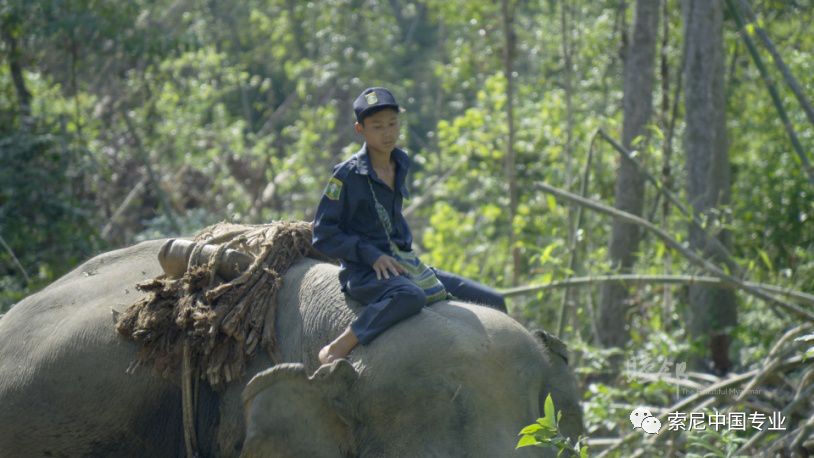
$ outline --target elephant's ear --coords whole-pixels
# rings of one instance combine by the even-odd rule
[[[304,365],[297,363],[287,363],[278,365],[256,375],[248,384],[243,393],[244,412],[247,430],[241,456],[246,458],[263,457],[343,457],[355,455],[355,446],[352,434],[352,385],[359,376],[347,360],[338,360],[331,364],[320,367],[313,376],[308,377]]]
[[[541,415],[545,410],[545,399],[550,394],[556,409],[563,414],[558,426],[561,433],[575,442],[584,431],[582,410],[579,404],[580,395],[577,386],[577,382],[572,370],[568,366],[568,353],[567,346],[560,339],[545,331],[537,329],[531,332],[548,352],[562,359],[560,363],[553,355],[547,368],[556,376],[551,377],[549,373],[544,377],[538,401]]]
[[[568,350],[565,343],[555,336],[541,329],[532,331],[533,335],[543,344],[543,346],[553,353],[559,356],[568,364]]]

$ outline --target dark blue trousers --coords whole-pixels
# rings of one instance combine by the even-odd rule
[[[422,289],[404,275],[392,276],[388,279],[377,279],[374,271],[371,269],[364,274],[351,276],[346,286],[346,292],[353,298],[366,305],[356,320],[351,324],[351,328],[361,344],[366,345],[391,326],[419,312],[426,305],[426,297]],[[448,272],[432,268],[436,275],[447,291],[460,300],[485,305],[506,312],[505,300],[500,293],[484,285]]]

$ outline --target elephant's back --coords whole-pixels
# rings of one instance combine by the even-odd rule
[[[70,347],[73,339],[83,342],[102,340],[114,344],[124,341],[114,331],[114,315],[145,295],[134,287],[137,283],[156,276],[161,272],[156,255],[163,241],[157,240],[143,243],[97,256],[82,264],[41,291],[26,298],[10,309],[0,323],[0,371],[7,361],[17,355],[25,355],[30,362],[57,357],[60,349],[66,346]]]
[[[162,411],[164,405],[177,406],[178,399],[168,383],[143,369],[131,376],[125,372],[136,353],[136,346],[115,332],[114,310],[120,312],[145,294],[135,290],[135,283],[157,276],[161,272],[156,256],[163,240],[143,243],[97,256],[81,265],[46,288],[16,304],[0,321],[0,405],[0,456],[107,455],[129,456],[137,451],[117,448],[117,444],[128,444],[128,434],[142,434],[154,428],[156,434],[164,434],[172,442],[162,444],[167,450],[175,448],[175,438],[171,427],[174,409]],[[157,414],[166,416],[160,421]]]

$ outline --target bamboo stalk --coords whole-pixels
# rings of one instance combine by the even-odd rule
[[[747,0],[739,0],[740,7],[745,11],[750,24],[754,27],[755,32],[771,55],[779,71],[780,71],[789,87],[802,107],[810,123],[814,126],[814,109],[804,93],[797,80],[786,65],[784,61],[768,35],[762,27],[760,27],[756,17]]]
[[[511,284],[516,285],[519,277],[521,261],[519,247],[515,246],[517,241],[517,231],[513,223],[518,207],[518,193],[516,179],[516,160],[514,146],[516,131],[514,121],[514,73],[513,68],[514,64],[516,40],[514,28],[514,19],[515,5],[510,5],[511,0],[501,0],[500,7],[503,35],[503,45],[502,56],[503,72],[506,82],[504,94],[506,98],[505,111],[507,121],[506,125],[508,133],[505,144],[504,171],[509,201],[508,210],[509,223],[508,228],[509,244],[512,262],[511,275]]]
[[[607,214],[624,221],[638,225],[652,232],[661,239],[665,244],[683,255],[694,264],[702,268],[711,274],[721,279],[722,282],[731,284],[755,297],[762,299],[771,305],[778,306],[798,317],[814,323],[814,313],[783,301],[766,293],[759,289],[746,284],[740,279],[728,274],[710,262],[686,248],[664,231],[646,220],[631,214],[605,205],[590,199],[587,199],[544,183],[538,183],[537,188],[570,202],[574,202],[599,212]]]
[[[12,250],[0,234],[0,243],[9,254],[12,260],[17,267],[21,272],[26,280],[26,284],[30,284],[31,280],[29,275]]]
[[[625,148],[609,135],[600,129],[600,135],[610,144],[627,160],[634,164],[640,174],[655,187],[655,189],[677,208],[681,213],[687,217],[694,228],[700,231],[704,234],[707,243],[711,243],[717,251],[724,259],[728,267],[740,276],[744,270],[733,260],[730,252],[718,239],[707,232],[692,212],[672,193],[661,185],[661,183],[637,160]]]
[[[102,239],[108,240],[110,234],[114,227],[120,224],[120,219],[125,212],[135,200],[143,191],[148,180],[148,177],[143,177],[128,193],[123,201],[117,208],[103,228],[100,235]]]
[[[405,218],[409,216],[425,203],[429,202],[436,193],[437,189],[441,185],[451,176],[459,170],[466,161],[466,160],[459,161],[445,173],[431,182],[424,190],[420,196],[414,198],[408,207],[404,209],[402,213]]]
[[[781,357],[778,353],[783,345],[791,339],[802,332],[810,328],[809,324],[805,324],[794,328],[788,331],[775,343],[764,361],[763,367],[760,371],[746,386],[740,394],[736,397],[735,402],[743,401],[749,392],[768,375],[772,373],[781,363]]]
[[[801,394],[802,395],[795,399],[784,408],[781,413],[784,416],[792,412],[803,402],[810,400],[810,396],[814,393],[814,384],[807,387]],[[750,438],[748,441],[735,452],[738,455],[743,453],[756,445],[760,438],[761,438],[770,430],[766,429],[763,429]]]
[[[578,260],[576,237],[582,223],[582,207],[577,205],[574,229],[569,231],[569,260],[568,267],[570,272],[575,273]],[[580,195],[586,197],[590,176],[590,170],[596,139],[600,131],[599,129],[592,137],[590,142],[588,156],[583,171],[580,187]],[[559,312],[557,330],[557,337],[562,337],[566,324],[566,310],[570,291],[566,284]]]
[[[770,94],[772,100],[784,126],[794,149],[801,162],[803,168],[807,175],[810,184],[814,184],[814,171],[798,139],[793,126],[784,108],[778,92],[758,52],[754,43],[745,28],[744,20],[735,4],[733,0],[726,0],[726,3],[733,15],[737,24],[741,36],[744,41],[755,64]]]
[[[673,184],[672,165],[673,141],[683,83],[683,75],[686,64],[686,40],[682,47],[679,67],[676,73],[676,82],[673,95],[673,103],[669,118],[669,123],[667,123],[667,106],[664,114],[667,131],[664,143],[662,162],[662,173],[659,181],[665,192],[670,192]],[[669,71],[667,67],[666,48],[668,43],[669,25],[670,19],[669,15],[670,7],[669,2],[664,0],[663,7],[664,40],[662,50],[664,54],[663,59],[663,77],[665,87],[663,89],[666,98],[669,86]],[[670,289],[665,289],[663,299],[663,316],[668,317],[673,308],[673,297]],[[661,202],[662,216],[662,224],[666,226],[670,213],[670,201],[666,198]],[[666,273],[670,274],[672,259],[668,252],[664,257],[663,264]],[[657,204],[662,193],[660,192],[655,199]],[[654,214],[650,220],[654,222]]]
[[[743,403],[749,405],[758,410],[766,412],[774,411],[773,407],[760,405],[745,398],[745,394],[749,393],[754,386],[768,375],[796,367],[805,361],[800,355],[785,359],[773,358],[772,364],[762,366],[749,372],[722,380],[718,379],[709,386],[682,400],[667,409],[660,409],[662,413],[658,416],[664,420],[665,413],[681,411],[705,397],[710,397],[706,402],[696,406],[696,410],[702,409],[704,405],[713,402],[715,394],[725,389],[742,383],[748,380],[746,386],[741,390],[741,394],[734,399],[734,403]],[[799,405],[809,398],[814,388],[810,383],[811,379],[806,375],[801,378],[800,384],[794,397],[783,409],[782,414],[787,415],[792,414]],[[788,331],[773,347],[769,354],[769,358],[778,354],[784,344],[797,334],[805,332],[809,325],[805,324]],[[619,439],[599,456],[602,457],[641,436],[634,431]],[[758,434],[739,450],[739,453],[754,445],[762,434]],[[664,439],[666,435],[661,434],[655,437],[645,438],[651,443]],[[792,433],[800,432],[795,438],[803,441],[803,432],[808,430],[802,427]],[[639,449],[633,456],[641,456],[643,449]],[[731,410],[731,404],[721,412],[727,412]]]
[[[800,429],[799,427],[799,432],[792,441],[791,446],[792,449],[799,449],[803,447],[803,443],[810,433],[814,428],[814,415],[812,415]]]
[[[673,377],[662,373],[653,373],[633,371],[623,373],[627,376],[639,380],[654,382],[663,382],[697,391],[705,389],[704,386],[690,380]]]
[[[618,274],[614,275],[602,275],[579,277],[572,277],[562,280],[554,281],[540,285],[530,285],[504,289],[499,292],[506,297],[520,296],[550,289],[578,286],[588,286],[598,283],[617,281],[632,283],[692,284],[706,284],[724,287],[732,287],[732,285],[722,281],[720,278],[711,276],[678,275],[651,275],[629,274]],[[763,290],[768,293],[777,294],[792,298],[803,303],[814,306],[814,295],[807,293],[764,283],[750,282],[743,282],[747,285]]]
[[[751,371],[728,378],[715,383],[700,391],[679,401],[668,408],[663,410],[664,414],[658,416],[660,420],[666,420],[666,413],[675,412],[680,412],[694,403],[706,398],[711,398],[706,401],[707,405],[713,401],[715,394],[731,387],[736,386],[752,378],[760,372],[756,369]],[[636,429],[618,440],[615,444],[598,455],[598,458],[603,458],[613,451],[637,438],[642,438],[642,433]],[[778,368],[794,367],[802,362],[802,357],[796,356],[783,361]],[[657,440],[665,436],[659,433],[653,440]],[[702,406],[696,406],[699,410]]]

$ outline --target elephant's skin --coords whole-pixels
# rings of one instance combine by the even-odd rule
[[[358,347],[349,355],[352,365],[342,361],[320,368],[311,379],[307,375],[315,369],[314,356],[326,337],[321,330],[329,328],[334,336],[354,318],[357,307],[347,308],[345,298],[335,278],[335,266],[303,261],[292,268],[289,274],[301,279],[299,285],[289,284],[280,297],[282,303],[301,303],[300,309],[288,308],[278,310],[279,329],[300,330],[292,336],[303,335],[303,342],[290,346],[289,362],[304,356],[305,364],[280,365],[263,372],[250,381],[245,393],[247,429],[244,457],[332,457],[353,456],[378,457],[493,457],[539,455],[541,450],[530,448],[514,451],[520,429],[542,415],[541,407],[549,391],[558,410],[562,410],[561,431],[575,439],[583,429],[575,378],[566,364],[563,344],[542,332],[532,334],[504,313],[482,306],[458,302],[439,302],[392,328],[366,347]]]
[[[541,452],[537,449],[514,451],[518,430],[541,415],[541,402],[550,391],[558,409],[563,409],[562,430],[574,438],[581,430],[581,415],[574,378],[555,342],[542,333],[532,334],[506,315],[482,306],[451,302],[437,303],[390,329],[368,346],[355,349],[349,360],[318,368],[317,350],[337,335],[358,314],[359,306],[341,293],[335,266],[303,258],[288,271],[279,294],[276,327],[280,355],[286,363],[273,367],[263,351],[252,361],[243,380],[234,383],[217,395],[204,387],[199,394],[197,423],[198,445],[203,456],[288,456],[292,457],[349,456],[510,456]],[[139,368],[132,376],[124,372],[137,353],[137,346],[115,333],[113,310],[120,311],[143,296],[133,285],[161,273],[156,256],[163,241],[158,240],[104,254],[90,260],[44,290],[21,301],[0,319],[0,457],[67,456],[184,456],[179,383],[161,378],[149,368]]]

